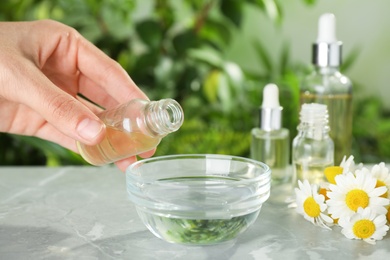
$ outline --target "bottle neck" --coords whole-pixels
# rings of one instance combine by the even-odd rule
[[[149,102],[145,107],[144,112],[145,118],[145,122],[148,129],[153,135],[160,136],[164,136],[175,131],[179,129],[183,123],[184,117],[183,111],[181,107],[178,102],[172,99],[161,99],[163,100]]]
[[[334,74],[339,73],[339,67],[335,66],[331,67],[327,67],[315,66],[315,68],[314,69],[316,73],[323,75],[330,75]]]
[[[327,138],[329,135],[330,128],[328,125],[316,124],[311,124],[304,122],[297,127],[298,130],[300,135],[306,138],[314,139],[317,140],[321,140]]]
[[[322,104],[310,103],[312,104],[303,104],[300,114],[300,120],[301,122],[297,128],[300,134],[313,139],[320,140],[327,136],[330,129],[328,123],[328,113],[326,105]]]

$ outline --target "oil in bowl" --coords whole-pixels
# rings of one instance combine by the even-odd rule
[[[129,198],[136,206],[138,214],[145,225],[153,234],[162,239],[174,243],[200,245],[210,245],[232,240],[245,231],[258,217],[262,204],[268,199],[270,190],[270,170],[268,166],[260,162],[245,158],[225,155],[173,155],[152,158],[139,161],[129,167],[126,174],[127,188]]]

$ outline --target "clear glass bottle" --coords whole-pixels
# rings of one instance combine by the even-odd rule
[[[302,82],[300,90],[300,103],[318,103],[327,105],[329,115],[330,135],[334,142],[335,146],[335,154],[334,162],[339,165],[344,155],[351,155],[352,137],[352,119],[353,115],[352,106],[352,84],[350,80],[339,71],[341,63],[341,53],[342,43],[336,39],[335,32],[335,15],[327,13],[320,17],[318,27],[318,37],[316,42],[313,46],[313,60],[314,70]]]
[[[154,149],[160,142],[163,137],[179,129],[183,123],[184,117],[183,111],[179,103],[172,99],[164,99],[157,101],[150,101],[139,99],[134,99],[127,103],[121,105],[114,109],[104,111],[97,116],[106,124],[106,133],[105,137],[99,144],[91,146],[77,142],[78,149],[83,158],[92,165],[102,165],[110,163],[135,155]]]
[[[294,172],[293,185],[297,185],[297,180],[302,180],[307,179],[310,183],[317,184],[325,180],[324,171],[325,168],[334,165],[334,144],[329,135],[329,131],[327,106],[323,104],[312,103],[310,104],[303,104],[300,113],[300,123],[297,128],[298,132],[297,136],[293,139],[292,156],[292,161]]]
[[[273,84],[268,84],[263,90],[263,101],[260,114],[260,127],[253,128],[251,132],[251,139],[250,156],[251,158],[262,162],[268,165],[272,171],[272,180],[273,184],[279,184],[291,181],[291,174],[289,173],[290,145],[289,130],[281,127],[282,108],[279,103],[279,96],[278,87]]]

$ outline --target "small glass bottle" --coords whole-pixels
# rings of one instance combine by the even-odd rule
[[[113,109],[104,111],[97,116],[104,122],[106,129],[106,134],[103,140],[97,145],[87,145],[77,142],[78,149],[82,157],[91,164],[99,166],[107,164],[135,155],[154,149],[160,142],[163,137],[179,129],[183,123],[184,117],[183,111],[179,103],[172,99],[164,99],[157,101],[150,101],[139,99],[134,99]]]
[[[303,104],[300,113],[300,123],[297,128],[299,132],[293,141],[292,156],[292,160],[294,172],[293,185],[297,185],[297,180],[302,180],[306,179],[313,184],[318,184],[325,180],[324,173],[325,168],[334,165],[334,144],[329,135],[328,115],[327,106],[323,104],[313,103],[308,104]]]
[[[266,163],[271,168],[272,172],[272,180],[273,184],[279,184],[291,181],[291,174],[289,174],[290,145],[289,130],[281,127],[282,112],[282,108],[279,103],[279,92],[278,87],[274,84],[267,84],[263,90],[263,100],[260,112],[260,127],[253,128],[251,132],[252,139],[251,137],[250,158]]]

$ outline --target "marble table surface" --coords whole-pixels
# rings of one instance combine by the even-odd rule
[[[294,209],[288,209],[281,198],[286,195],[282,187],[273,187],[270,199],[265,203],[254,225],[234,241],[214,246],[186,246],[167,243],[155,237],[141,222],[132,203],[128,201],[125,185],[125,175],[113,166],[105,167],[62,167],[58,168],[38,167],[0,167],[0,259],[81,259],[183,259],[187,260],[218,259],[236,259],[240,260],[253,259],[301,259],[390,259],[390,233],[375,245],[371,245],[366,242],[346,239],[336,226],[332,232],[314,226],[296,213]]]

